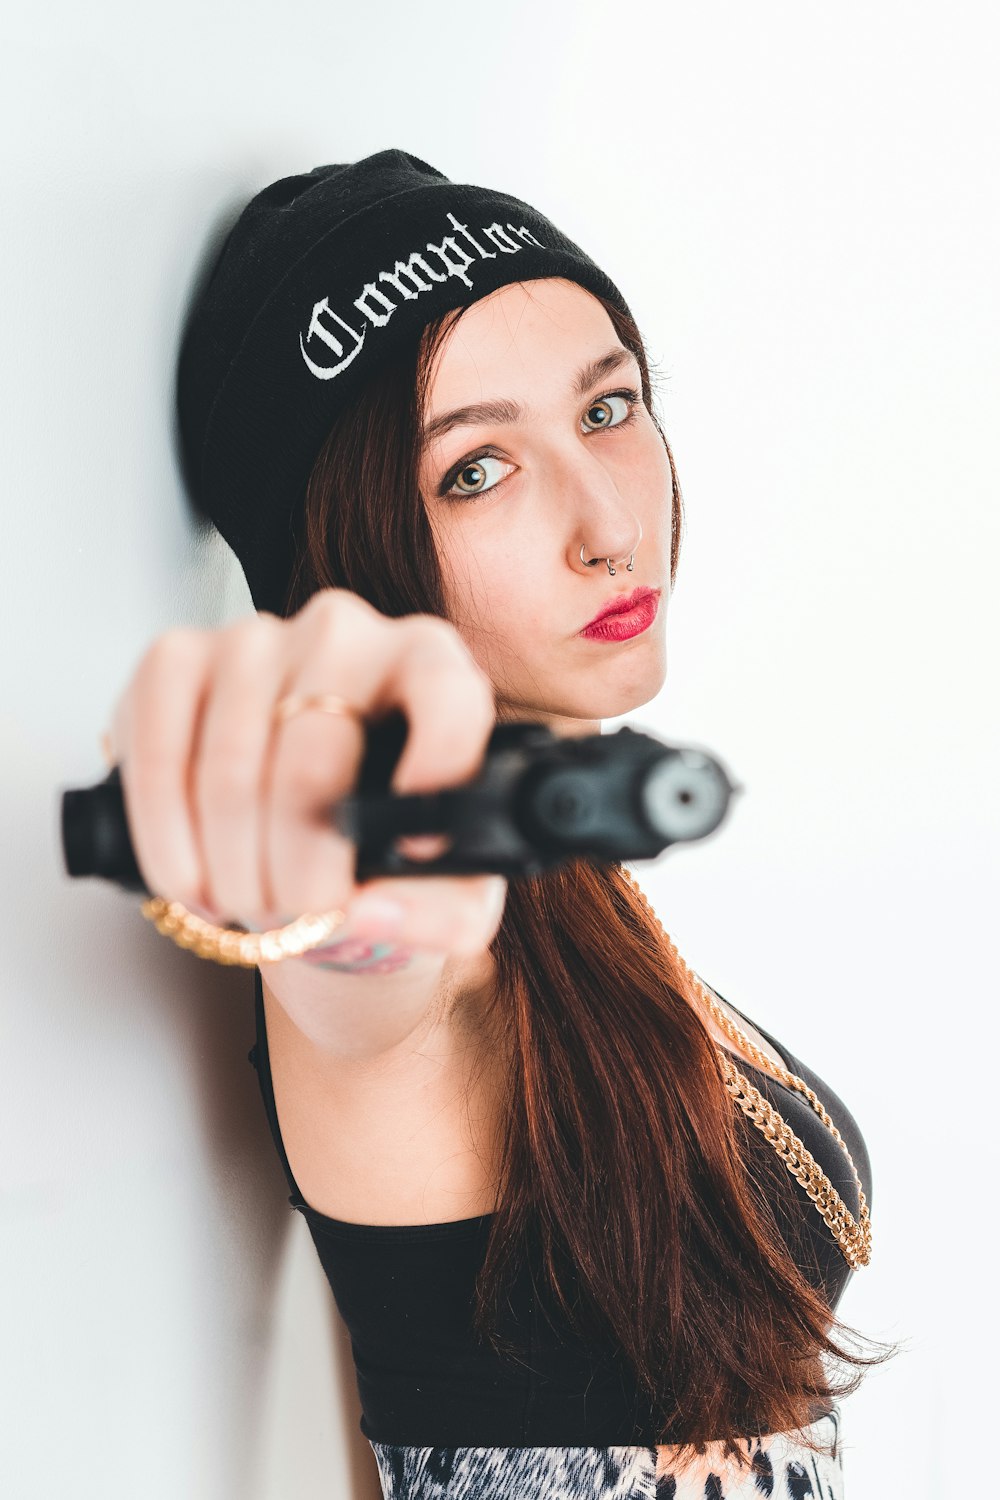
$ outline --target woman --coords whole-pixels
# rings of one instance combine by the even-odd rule
[[[277,1152],[352,1337],[363,1420],[387,1497],[842,1495],[838,1398],[893,1351],[863,1358],[834,1339],[835,1309],[851,1273],[870,1259],[871,1164],[855,1119],[826,1082],[690,972],[627,871],[578,861],[536,878],[401,876],[354,887],[352,851],[317,815],[355,784],[365,720],[402,707],[410,733],[391,786],[398,792],[438,789],[474,778],[496,718],[540,720],[558,734],[583,735],[654,698],[664,682],[667,602],[677,572],[682,512],[672,454],[655,416],[644,345],[621,293],[585,253],[528,204],[485,188],[457,185],[411,154],[391,150],[273,182],[239,215],[194,306],[181,351],[177,398],[189,486],[244,565],[258,615],[220,632],[173,631],[151,647],[120,702],[111,731],[141,870],[183,927],[221,957],[221,922],[261,934],[301,913],[332,912],[323,941],[268,949],[248,935],[239,950],[258,956],[256,1066]],[[413,858],[438,852],[440,840],[407,841]],[[846,1384],[831,1379],[831,1358],[856,1367]]]

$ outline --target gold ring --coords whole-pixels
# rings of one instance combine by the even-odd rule
[[[352,718],[357,722],[361,722],[361,714],[343,698],[334,694],[300,694],[292,693],[284,696],[276,703],[273,713],[274,722],[280,723],[297,714],[311,709],[335,715]]]

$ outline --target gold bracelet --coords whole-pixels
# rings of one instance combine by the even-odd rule
[[[318,945],[347,920],[346,911],[338,908],[322,914],[305,913],[285,926],[258,933],[215,925],[193,913],[179,902],[153,896],[140,906],[142,915],[153,922],[159,932],[200,957],[213,960],[221,964],[253,967],[262,962],[276,962],[299,955]]]

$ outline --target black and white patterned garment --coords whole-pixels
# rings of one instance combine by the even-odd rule
[[[625,1446],[589,1447],[420,1447],[372,1442],[385,1500],[769,1500],[844,1500],[839,1407],[835,1405],[832,1411],[806,1430],[830,1451],[818,1454],[802,1444],[800,1435],[772,1434],[745,1443],[749,1466],[739,1470],[735,1460],[712,1455],[712,1446],[681,1475],[672,1470],[668,1448]]]
[[[682,1472],[676,1470],[677,1447],[654,1443],[662,1429],[619,1349],[578,1336],[560,1319],[538,1273],[538,1251],[529,1232],[522,1264],[501,1309],[500,1334],[523,1353],[509,1361],[475,1336],[472,1321],[474,1291],[491,1228],[492,1214],[432,1224],[368,1225],[334,1219],[305,1201],[284,1150],[270,1067],[262,988],[257,970],[257,1042],[251,1053],[276,1148],[291,1190],[289,1201],[306,1221],[350,1339],[361,1408],[360,1431],[372,1447],[386,1500],[740,1500],[844,1500],[839,1406],[818,1410],[808,1433],[825,1451],[813,1452],[798,1433],[770,1433],[744,1442],[749,1465],[723,1456],[723,1442],[713,1443]],[[748,1126],[746,1134],[780,1230],[800,1270],[835,1310],[852,1272],[825,1223],[764,1138]],[[741,1060],[740,1066],[800,1137],[856,1217],[859,1210],[856,1184],[840,1145],[801,1094]],[[830,1085],[756,1022],[733,1006],[817,1093],[849,1148],[871,1206],[872,1166],[857,1121]],[[566,1266],[567,1292],[573,1297],[575,1271]]]

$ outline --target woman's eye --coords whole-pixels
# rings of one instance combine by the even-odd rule
[[[603,397],[591,404],[586,414],[588,422],[592,413],[606,410],[611,407],[611,403],[617,401],[621,403],[624,409],[617,422],[613,419],[613,415],[591,424],[596,429],[618,425],[623,421],[627,420],[633,410],[634,402],[620,392]]]
[[[471,497],[475,497],[494,487],[517,466],[490,455],[482,455],[465,463],[457,473],[449,491]],[[487,466],[493,464],[497,465],[505,472],[490,483],[486,482],[489,477]]]

